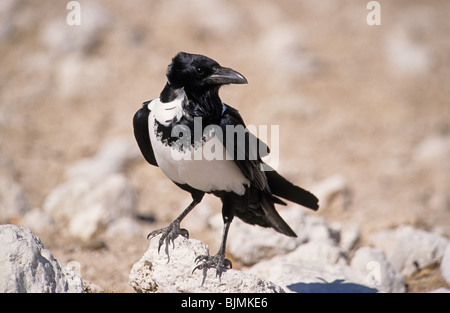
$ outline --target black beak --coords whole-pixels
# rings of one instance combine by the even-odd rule
[[[218,85],[227,84],[246,84],[248,83],[245,77],[241,74],[229,68],[221,67],[217,67],[212,74],[205,78],[205,81],[210,84],[220,84]]]

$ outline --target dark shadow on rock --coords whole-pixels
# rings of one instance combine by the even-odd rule
[[[295,292],[302,293],[377,293],[378,290],[364,285],[348,282],[344,282],[344,280],[336,280],[329,283],[325,281],[324,282],[304,283],[299,282],[287,286],[290,290]]]

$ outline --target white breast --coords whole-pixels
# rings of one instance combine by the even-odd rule
[[[163,111],[162,108],[171,108],[170,104],[160,102],[158,98],[148,104],[151,111],[149,115],[149,133],[151,142],[155,156],[158,165],[168,178],[180,184],[187,184],[192,187],[206,192],[210,192],[215,190],[226,191],[232,191],[240,195],[245,194],[245,185],[249,186],[250,182],[245,177],[235,163],[230,157],[226,157],[228,153],[224,147],[222,156],[208,160],[204,157],[201,149],[193,150],[179,151],[162,142],[155,134],[155,118],[161,123],[161,119],[170,117],[169,113]],[[213,145],[219,147],[223,147],[222,142],[215,136],[209,139],[209,146]],[[180,113],[175,108],[172,114],[182,114],[182,108],[180,103]]]

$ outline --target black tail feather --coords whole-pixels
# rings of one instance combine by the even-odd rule
[[[317,197],[310,192],[306,190],[294,185],[279,174],[275,171],[266,171],[265,173],[268,180],[268,184],[272,194],[314,210],[316,210],[319,208],[318,201]]]
[[[270,194],[264,194],[261,199],[261,206],[264,212],[264,216],[269,225],[277,231],[290,237],[297,237],[297,235],[283,219],[276,210],[273,203],[270,198]]]

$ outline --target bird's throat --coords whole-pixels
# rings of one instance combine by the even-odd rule
[[[164,103],[172,102],[179,97],[181,93],[185,93],[188,101],[184,103],[183,109],[187,115],[194,117],[201,117],[206,124],[215,123],[219,123],[223,110],[223,105],[218,93],[219,91],[219,87],[212,88],[205,90],[194,92],[180,88],[176,88],[167,83],[160,95],[160,101]]]

